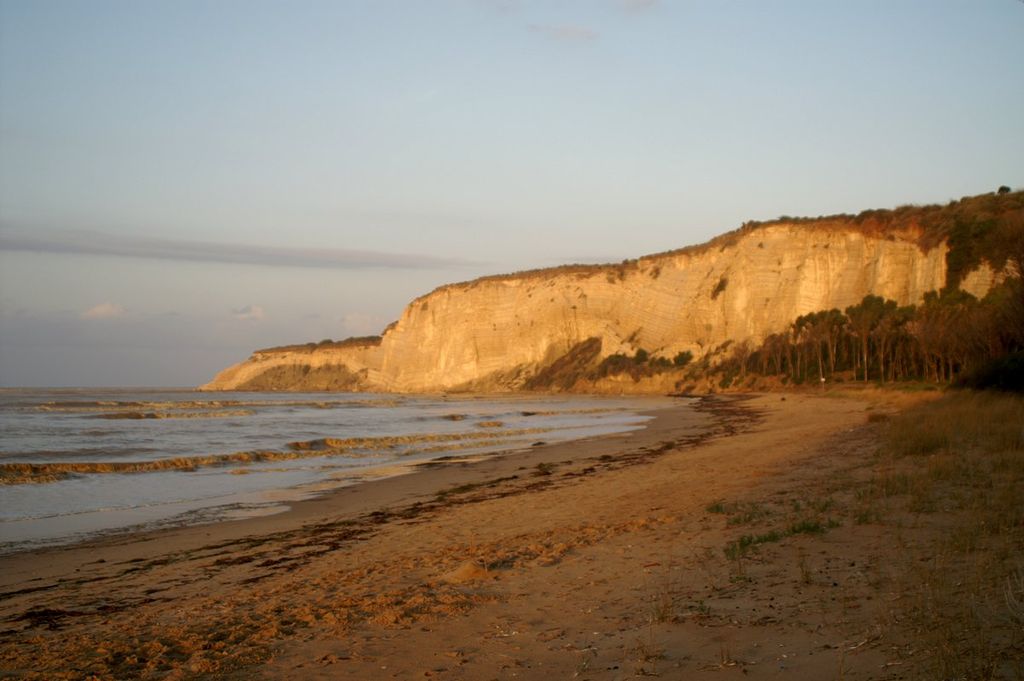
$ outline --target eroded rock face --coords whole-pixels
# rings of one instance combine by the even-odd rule
[[[322,349],[314,351],[257,351],[247,360],[223,370],[210,382],[200,387],[201,390],[312,391],[328,390],[353,391],[367,390],[368,357],[377,346],[370,345]]]
[[[495,391],[521,389],[529,379],[587,339],[600,339],[600,356],[643,349],[666,358],[687,350],[698,356],[728,340],[758,343],[768,334],[784,330],[796,317],[813,311],[854,305],[871,293],[905,304],[918,303],[925,293],[943,288],[946,278],[946,244],[922,250],[915,230],[874,234],[826,222],[813,225],[775,224],[758,227],[695,249],[647,257],[628,264],[593,267],[559,268],[445,286],[412,302],[378,345],[326,349],[303,353],[258,352],[244,362],[224,370],[202,389],[318,389],[333,366],[344,375],[338,381],[351,389],[418,392],[465,389]],[[984,295],[994,280],[990,271],[967,277],[961,287],[976,295]],[[317,383],[303,383],[302,367],[317,378]]]

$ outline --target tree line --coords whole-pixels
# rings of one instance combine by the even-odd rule
[[[601,358],[601,339],[589,337],[525,384],[528,389],[570,388],[579,381],[596,381],[611,376],[628,375],[636,381],[661,373],[677,373],[679,390],[693,390],[700,381],[710,379],[723,388],[753,385],[749,375],[776,377],[784,384],[830,381],[922,381],[1024,390],[1024,193],[1002,185],[996,192],[954,200],[945,205],[902,206],[892,210],[867,210],[859,214],[804,218],[782,217],[774,221],[749,223],[704,245],[667,253],[695,252],[710,247],[725,248],[745,234],[771,223],[807,223],[807,229],[856,230],[884,239],[896,232],[915,234],[922,252],[945,244],[946,286],[914,305],[905,306],[872,294],[843,309],[824,309],[797,317],[787,328],[756,343],[729,341],[709,351],[701,344],[697,358],[687,350],[671,358],[637,347],[634,356],[620,353]],[[1000,275],[997,283],[981,300],[959,289],[965,278],[984,264]],[[621,279],[626,265],[636,267],[634,260],[609,273],[609,281]],[[715,299],[729,282],[723,277],[710,295]],[[653,268],[652,277],[657,278],[660,268]]]
[[[996,362],[1024,352],[1024,288],[1020,277],[1011,277],[995,287],[981,300],[956,288],[927,294],[920,305],[899,306],[897,302],[868,294],[859,303],[845,308],[816,311],[799,317],[782,332],[769,335],[756,347],[749,343],[735,344],[717,369],[723,374],[723,387],[750,374],[781,377],[785,383],[829,381],[839,377],[849,380],[889,382],[915,380],[950,384],[962,376],[981,371]]]

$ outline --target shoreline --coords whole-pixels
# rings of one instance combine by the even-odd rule
[[[832,519],[854,511],[855,491],[842,485],[866,472],[865,461],[877,447],[878,423],[869,423],[867,402],[843,396],[766,395],[706,397],[696,420],[680,419],[677,409],[660,410],[645,429],[624,435],[539,447],[515,456],[437,466],[303,502],[282,515],[156,532],[123,541],[0,558],[0,665],[22,678],[410,679],[605,678],[731,672],[771,679],[781,668],[813,678],[832,678],[839,667],[849,678],[897,678],[898,668],[879,674],[892,656],[871,633],[875,590],[861,574],[886,564],[893,538],[877,528]],[[737,560],[728,549],[746,533],[767,532],[770,527],[821,527],[820,534],[768,533],[772,542]]]
[[[11,505],[2,525],[2,556],[157,530],[264,515],[304,499],[330,494],[333,490],[415,470],[420,462],[438,459],[475,459],[517,452],[540,440],[559,442],[642,428],[646,411],[678,402],[667,397],[607,401],[524,398],[520,400],[470,398],[453,401],[450,408],[467,412],[447,415],[448,400],[402,401],[394,424],[387,426],[387,411],[359,409],[363,404],[379,405],[375,397],[343,396],[333,401],[296,402],[302,407],[341,407],[340,415],[308,427],[306,421],[319,418],[319,409],[307,409],[296,418],[287,414],[290,403],[265,394],[253,405],[264,405],[281,426],[262,426],[265,437],[257,440],[261,426],[228,427],[217,424],[194,430],[187,424],[151,428],[170,437],[161,452],[120,460],[118,451],[106,457],[98,448],[90,456],[36,460],[28,453],[0,465],[0,490]],[[84,434],[77,432],[80,412],[100,414],[130,408],[146,410],[164,405],[165,393],[158,391],[117,395],[128,402],[53,402],[47,393],[37,393],[29,405],[73,438],[94,434],[83,420]],[[204,436],[215,442],[226,436],[228,444],[213,448],[202,445]],[[124,427],[125,437],[137,437],[133,423]],[[83,502],[62,503],[62,491]],[[502,420],[486,420],[492,411]],[[44,483],[37,497],[32,489]],[[331,425],[340,418],[344,426]],[[97,445],[90,442],[69,447]]]
[[[339,514],[368,513],[403,501],[410,495],[429,496],[438,492],[450,481],[467,484],[487,474],[488,464],[497,462],[496,469],[509,468],[500,461],[507,458],[533,463],[563,456],[563,450],[572,450],[585,444],[608,439],[613,441],[646,431],[669,411],[679,406],[678,402],[635,413],[652,419],[628,430],[522,448],[506,449],[464,456],[457,453],[426,461],[382,465],[382,468],[402,468],[390,474],[354,482],[326,479],[313,485],[331,485],[323,490],[306,492],[301,496],[267,504],[286,507],[281,511],[247,514],[243,517],[221,518],[205,523],[174,522],[152,527],[144,525],[98,532],[70,542],[31,547],[0,554],[0,601],[9,590],[7,576],[20,573],[20,562],[30,564],[29,572],[36,572],[35,563],[39,560],[59,565],[77,562],[79,554],[105,551],[124,546],[139,547],[144,557],[151,555],[147,547],[158,553],[173,545],[179,550],[188,550],[207,541],[228,541],[251,534],[273,533],[300,529],[303,523],[336,519]],[[698,407],[705,399],[688,397],[685,407],[694,410],[694,421],[699,421]],[[281,491],[298,491],[290,488]]]

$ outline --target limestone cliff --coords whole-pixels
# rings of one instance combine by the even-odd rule
[[[782,330],[798,316],[817,310],[854,305],[870,292],[908,305],[947,285],[949,238],[916,215],[901,221],[843,216],[813,220],[781,220],[765,224],[751,224],[702,246],[649,256],[615,265],[565,267],[492,277],[442,287],[412,302],[381,337],[324,346],[296,346],[255,352],[250,359],[222,371],[203,390],[255,389],[308,390],[328,389],[415,392],[455,390],[501,391],[528,388],[532,379],[556,362],[585,361],[642,348],[654,355],[668,357],[687,350],[698,356],[728,340],[760,342],[767,334]],[[999,267],[977,258],[965,264],[958,260],[955,285],[982,297],[998,275]],[[579,348],[587,348],[590,356],[579,359]],[[1020,211],[1020,192],[1011,209]]]

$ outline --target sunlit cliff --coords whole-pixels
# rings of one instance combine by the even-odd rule
[[[668,359],[685,350],[700,358],[727,341],[759,343],[766,335],[785,329],[796,317],[817,310],[850,306],[872,293],[905,305],[919,303],[925,294],[950,284],[981,298],[1001,275],[1004,263],[975,249],[964,255],[964,222],[1021,214],[1022,192],[968,198],[945,206],[907,208],[809,220],[784,218],[768,223],[752,223],[706,244],[611,265],[572,266],[490,277],[442,287],[411,302],[382,336],[316,346],[295,346],[257,351],[247,360],[221,371],[203,390],[358,390],[412,392],[463,390],[506,391],[538,387],[536,377],[557,361],[593,362],[615,353],[632,354],[639,349]]]

